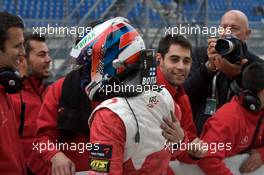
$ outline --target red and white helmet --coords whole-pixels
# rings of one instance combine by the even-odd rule
[[[140,51],[145,49],[145,45],[143,40],[137,31],[128,22],[128,20],[122,17],[117,17],[112,19],[111,19],[97,25],[88,33],[78,43],[72,50],[70,55],[77,59],[87,59],[86,61],[90,62],[91,66],[91,82],[87,85],[86,90],[87,94],[92,101],[95,94],[103,83],[107,81],[111,78],[123,73],[126,68],[130,65],[137,63],[139,61]]]

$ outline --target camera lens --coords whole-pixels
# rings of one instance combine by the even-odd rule
[[[225,39],[218,39],[216,43],[215,50],[216,48],[216,52],[222,56],[224,56],[232,52],[234,48],[234,44],[229,40]]]

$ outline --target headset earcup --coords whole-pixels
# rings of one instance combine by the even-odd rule
[[[18,93],[22,88],[22,78],[17,70],[12,68],[1,68],[0,71],[0,83],[4,88],[5,92],[9,93],[10,94]]]
[[[253,112],[257,112],[260,108],[261,106],[261,102],[259,98],[253,93],[251,91],[247,91],[245,92],[244,93],[243,102],[243,106],[247,109]]]

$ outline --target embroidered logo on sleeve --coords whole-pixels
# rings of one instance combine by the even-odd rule
[[[90,170],[96,171],[99,172],[109,172],[110,168],[110,160],[103,160],[90,158],[89,164],[90,166]]]
[[[111,159],[112,157],[112,146],[110,145],[98,144],[95,150],[93,146],[93,148],[90,152],[90,156],[93,158],[107,159]]]

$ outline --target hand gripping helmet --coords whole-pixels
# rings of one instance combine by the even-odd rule
[[[98,96],[99,91],[101,86],[110,82],[113,77],[123,77],[123,79],[127,75],[127,69],[139,61],[140,52],[145,49],[145,45],[143,40],[137,31],[129,24],[127,19],[120,17],[115,18],[111,19],[97,25],[78,42],[76,46],[72,49],[71,54],[72,57],[76,58],[78,62],[89,62],[91,65],[91,82],[87,85],[85,89],[87,94],[91,100],[99,101]]]

